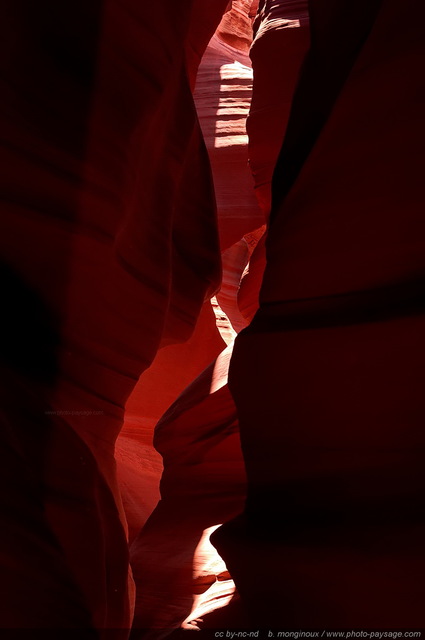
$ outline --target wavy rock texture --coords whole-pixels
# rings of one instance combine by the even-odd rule
[[[252,40],[252,32],[250,16],[252,11],[255,14],[257,2],[252,0],[232,0],[230,10],[224,15],[222,20],[217,29],[217,34],[222,42],[224,42],[244,53],[248,53]]]
[[[199,546],[206,529],[216,526],[242,509],[245,492],[245,476],[239,440],[236,412],[227,384],[228,365],[232,349],[232,344],[176,401],[157,426],[155,442],[164,459],[164,472],[161,483],[162,500],[132,547],[133,568],[141,596],[136,605],[136,627],[162,629],[177,626],[189,612],[183,626],[190,627],[199,615],[208,618],[197,626],[204,629],[212,611],[229,603],[233,590],[233,582],[220,581],[226,566],[213,553],[211,548],[200,555]],[[247,140],[245,121],[250,106],[252,73],[247,56],[223,43],[217,35],[210,42],[199,69],[195,92],[195,100],[211,160],[217,197],[223,266],[222,287],[216,298],[237,332],[246,327],[251,317],[244,316],[238,305],[238,293],[243,273],[264,231],[265,214],[255,204],[252,182],[247,170]],[[298,40],[292,36],[294,69],[284,77],[286,90],[278,94],[282,108],[288,112],[289,96],[293,91],[300,60]],[[273,165],[279,153],[270,127],[266,132],[271,138],[267,156],[265,139],[262,150],[250,145],[254,162],[267,159],[269,191]],[[257,56],[257,74],[260,78],[269,71],[265,64],[277,42],[273,29],[270,43],[262,30],[261,57]],[[245,291],[253,302],[249,312],[253,315],[258,306],[259,279],[244,277]],[[262,126],[261,115],[251,107],[251,118],[256,126]],[[283,138],[283,125],[276,106],[273,118]],[[278,22],[280,39],[286,44],[287,31]],[[221,35],[231,16],[227,15],[216,32]],[[264,103],[277,97],[275,89],[271,96],[263,96]],[[306,51],[305,36],[303,32],[299,37]],[[232,617],[223,619],[232,625]],[[175,534],[169,537],[170,526]],[[286,61],[286,72],[291,65]],[[255,261],[256,274],[260,272]]]
[[[211,355],[212,364],[179,397],[157,424],[155,439],[156,447],[163,457],[164,471],[161,482],[161,501],[131,546],[132,568],[138,589],[133,637],[149,635],[149,628],[156,637],[182,625],[189,627],[199,611],[203,614],[225,604],[232,598],[234,586],[221,559],[206,541],[205,531],[220,524],[241,511],[245,494],[245,476],[235,408],[226,384],[232,345],[217,358],[218,352],[212,355],[199,343],[197,348]],[[236,297],[239,281],[251,251],[242,237],[264,220],[255,198],[247,164],[247,140],[245,124],[250,102],[252,74],[248,56],[224,43],[216,35],[211,41],[200,65],[195,92],[195,101],[211,161],[216,192],[220,238],[223,251],[223,268],[230,318],[236,327],[239,318],[246,327],[246,322],[237,309]],[[185,362],[201,362],[199,351],[187,352]],[[181,376],[181,365],[176,361],[174,371],[178,380]]]
[[[202,544],[202,537],[206,529],[213,527],[238,514],[242,507],[245,494],[245,472],[240,446],[238,423],[234,404],[226,384],[228,363],[231,353],[230,347],[183,393],[158,424],[154,441],[164,460],[164,472],[161,482],[161,501],[132,546],[133,569],[138,589],[134,636],[138,637],[137,629],[156,629],[154,635],[166,635],[168,630],[180,626],[196,604],[194,597],[205,592],[225,575],[226,568],[213,549]],[[234,585],[228,582],[219,598],[229,598],[233,593]],[[218,605],[215,601],[211,609]]]
[[[309,33],[304,2],[261,0],[252,55],[255,77],[249,128],[249,155],[260,209],[251,188],[244,123],[251,93],[252,73],[246,56],[255,2],[226,0],[45,2],[42,7],[26,0],[6,0],[1,25],[1,283],[2,287],[0,501],[2,511],[0,624],[4,629],[49,630],[62,637],[67,628],[84,638],[127,638],[136,597],[129,569],[128,538],[137,588],[135,639],[143,627],[157,637],[179,626],[194,628],[197,618],[222,605],[220,626],[399,628],[423,626],[423,407],[423,184],[424,6],[417,0],[309,1]],[[237,340],[227,380],[232,344],[220,354],[233,331],[228,324],[220,337],[209,298],[216,293],[236,332],[253,321]],[[162,462],[150,443],[160,415],[154,441],[164,461],[160,503],[156,506]],[[232,519],[211,536],[226,564],[209,545],[208,535],[220,522]],[[228,570],[234,579],[245,612],[239,615]],[[204,57],[204,51],[226,8],[227,12]],[[220,251],[223,256],[223,284],[220,288]],[[262,235],[270,211],[268,235]]]
[[[186,387],[215,359],[225,346],[216,325],[216,317],[209,300],[203,305],[193,336],[185,343],[165,346],[160,349],[152,365],[141,377],[126,404],[125,422],[116,443],[115,451],[121,491],[125,507],[129,531],[129,541],[132,542],[157,504],[159,497],[159,483],[162,471],[162,460],[153,447],[153,438],[155,425],[162,415]],[[226,327],[229,321],[225,320]]]
[[[271,221],[267,242],[267,265],[260,298],[261,308],[247,331],[237,338],[230,371],[230,387],[237,406],[248,479],[248,502],[243,516],[215,532],[213,539],[224,558],[255,625],[292,628],[419,627],[423,624],[421,576],[425,565],[422,510],[425,482],[421,453],[423,449],[423,365],[424,191],[419,167],[423,164],[424,134],[423,120],[424,8],[420,2],[403,4],[406,19],[400,20],[400,5],[393,0],[371,3],[311,2],[311,46],[296,92],[289,124],[274,176]]]
[[[247,325],[239,311],[236,299],[240,278],[252,251],[243,238],[244,234],[262,223],[262,217],[252,193],[251,181],[247,167],[247,141],[245,122],[250,102],[252,76],[249,58],[244,53],[225,44],[215,36],[208,48],[198,75],[195,99],[202,129],[212,164],[218,210],[218,218],[222,259],[223,280],[219,297],[220,305],[230,317],[237,330]],[[143,375],[127,403],[125,426],[117,442],[116,453],[121,488],[126,508],[131,542],[158,501],[158,491],[155,487],[161,472],[160,460],[152,448],[153,425],[178,396],[218,355],[225,345],[217,330],[215,317],[208,300],[204,306],[192,337],[184,344],[164,346],[147,372]],[[196,5],[192,17],[192,24],[199,26],[187,45],[187,55],[193,69],[197,69],[204,40],[205,28],[211,29],[211,15],[205,13],[201,5]],[[227,320],[217,318],[221,333],[228,343],[235,335]],[[145,482],[152,488],[138,499],[137,495]],[[228,21],[222,20],[220,31],[227,34],[229,28]],[[147,461],[146,470],[138,463],[144,456]],[[215,306],[218,317],[222,312]]]
[[[5,308],[2,347],[3,396],[2,433],[2,510],[8,516],[1,532],[4,590],[0,603],[2,624],[7,627],[86,628],[128,629],[131,620],[132,584],[128,579],[126,523],[115,471],[114,445],[123,421],[124,405],[142,371],[152,362],[161,339],[177,341],[189,338],[206,295],[211,294],[219,283],[219,253],[213,190],[208,162],[185,70],[188,43],[199,52],[209,36],[190,32],[192,2],[141,5],[135,2],[47,3],[42,11],[24,0],[6,3],[1,42],[3,104],[2,133],[2,274]],[[217,2],[210,22],[212,34],[219,18]]]

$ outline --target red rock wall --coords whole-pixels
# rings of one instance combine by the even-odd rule
[[[254,38],[250,52],[254,75],[252,99],[246,126],[249,139],[248,151],[250,168],[253,176],[256,196],[264,215],[264,222],[268,221],[271,205],[271,183],[276,161],[280,151],[288,122],[294,92],[298,79],[302,63],[309,46],[309,21],[307,1],[269,0],[260,3],[257,16],[254,22]],[[259,304],[258,298],[266,263],[265,246],[266,236],[259,230],[252,245],[252,253],[247,270],[240,284],[237,300],[240,312],[248,322],[252,320]]]
[[[203,531],[228,519],[242,509],[245,492],[245,476],[240,448],[236,410],[227,386],[228,363],[232,346],[221,355],[176,401],[157,426],[155,441],[164,461],[161,491],[162,500],[132,546],[132,563],[139,594],[136,603],[136,627],[162,629],[179,625],[189,613],[187,622],[194,619],[200,610],[206,618],[232,594],[233,585],[221,579],[223,564],[199,554],[198,549]],[[200,66],[195,89],[195,100],[212,165],[217,201],[223,265],[223,281],[217,300],[237,332],[245,327],[257,309],[263,259],[254,258],[249,275],[244,278],[243,304],[240,310],[238,292],[243,272],[264,230],[265,213],[256,205],[247,163],[248,153],[245,122],[251,100],[252,72],[248,56],[221,41],[223,28],[232,24],[227,14],[209,45]],[[279,21],[279,36],[295,68],[287,60],[282,82],[286,90],[277,93],[269,82],[267,95],[262,95],[266,84],[261,82],[257,101],[280,100],[266,118],[255,102],[251,105],[250,118],[256,128],[263,126],[265,119],[273,125],[266,130],[262,148],[251,144],[251,165],[267,160],[269,192],[273,166],[278,154],[276,131],[284,132],[280,109],[289,112],[288,104],[300,63],[301,53],[307,49],[304,31],[296,38],[288,36],[287,21]],[[266,63],[279,42],[271,28],[271,40],[262,29],[261,55],[253,56],[257,81],[267,73]],[[246,300],[249,296],[252,308],[246,310]],[[178,378],[181,374],[177,365],[173,371]],[[221,583],[218,597],[216,591],[217,580]],[[261,128],[256,130],[258,140],[261,136]],[[305,10],[301,17],[305,21]]]
[[[6,627],[128,628],[131,620],[132,586],[128,579],[126,523],[115,471],[114,445],[123,421],[125,402],[143,370],[152,362],[161,339],[178,342],[189,337],[204,300],[218,286],[220,272],[214,196],[208,160],[196,116],[186,72],[188,42],[199,53],[209,37],[190,32],[192,4],[115,2],[44,3],[43,8],[23,1],[6,3],[2,32],[2,224],[1,243],[4,314],[2,357],[3,393],[2,436],[2,512],[9,515],[1,532],[3,581],[7,588],[0,599],[1,621]],[[212,34],[220,14],[216,2],[210,24]]]
[[[273,179],[271,222],[267,242],[267,261],[259,311],[250,327],[237,339],[230,371],[230,387],[237,405],[248,478],[248,502],[243,516],[217,531],[212,538],[225,559],[255,626],[297,628],[422,627],[423,619],[421,578],[425,565],[422,509],[425,485],[423,462],[423,360],[424,193],[422,175],[424,140],[423,112],[424,10],[421,2],[404,3],[405,20],[400,20],[400,4],[392,0],[380,2],[311,2],[311,46],[297,89],[285,139]]]
[[[229,11],[225,13],[217,29],[217,34],[222,41],[239,50],[248,53],[252,41],[251,12],[255,14],[257,2],[252,0],[233,0]]]
[[[309,46],[309,20],[307,0],[296,1],[278,0],[269,0],[260,4],[260,9],[254,24],[255,37],[250,50],[254,73],[254,83],[251,108],[247,124],[249,139],[249,151],[250,165],[254,178],[257,198],[267,218],[269,214],[271,203],[271,180],[277,158],[281,148],[289,116],[294,91],[299,75],[301,64]]]
[[[297,78],[308,41],[304,2],[261,2],[254,47],[255,87],[250,119],[250,159],[262,212],[249,194],[243,125],[251,79],[226,68],[243,56],[222,40],[204,59],[224,100],[213,107],[210,149],[215,187],[191,92],[201,56],[228,2],[135,3],[131,0],[38,4],[6,0],[1,28],[2,144],[1,278],[3,301],[1,352],[1,573],[0,622],[6,628],[80,629],[77,634],[93,638],[93,628],[112,630],[108,637],[126,637],[132,618],[135,588],[129,575],[127,528],[133,540],[133,563],[139,591],[136,625],[172,629],[190,612],[193,599],[217,580],[219,598],[229,601],[228,575],[216,557],[205,558],[205,530],[239,513],[245,496],[245,466],[249,478],[246,512],[212,536],[234,578],[252,626],[314,626],[423,627],[421,580],[424,572],[422,506],[424,497],[422,415],[423,335],[423,122],[424,10],[418,1],[377,0],[310,2],[311,46]],[[265,237],[258,243],[236,300],[238,281],[271,207],[265,277],[256,318],[237,340],[227,387],[228,352],[214,360],[222,347],[208,300],[220,283],[220,242],[224,255],[225,286],[219,296],[238,330],[254,317],[265,258]],[[246,46],[249,38],[248,2],[236,3],[219,28]],[[155,506],[161,462],[150,447],[154,422],[183,391],[159,422],[155,442],[165,461],[161,501],[140,535],[136,533]],[[136,383],[163,345],[162,352],[129,401]],[[213,359],[213,363],[184,391],[185,385]],[[127,402],[127,422],[118,442]],[[173,375],[183,358],[187,369]]]
[[[209,366],[175,401],[159,422],[155,431],[155,444],[163,457],[164,471],[161,482],[161,501],[132,545],[131,552],[133,572],[137,587],[136,612],[133,634],[135,639],[146,628],[161,630],[179,627],[197,606],[209,612],[230,598],[234,589],[233,582],[223,578],[227,571],[213,549],[201,548],[205,530],[218,525],[237,514],[242,509],[245,493],[245,476],[235,408],[226,383],[231,347],[219,356],[208,349],[204,334],[202,343],[193,343],[184,355],[184,362],[164,360],[161,353],[152,370],[158,373],[157,381],[172,387],[167,380],[170,372],[178,382],[209,354]],[[238,312],[243,328],[247,324],[237,308],[237,287],[248,257],[248,245],[242,237],[262,223],[263,217],[255,198],[247,162],[247,140],[245,124],[250,102],[252,75],[248,56],[224,43],[214,35],[200,65],[194,96],[212,167],[217,201],[219,229],[229,316],[235,326]],[[240,256],[237,250],[242,240],[247,250]],[[219,581],[220,585],[219,595],[211,596]],[[171,348],[182,355],[183,346]],[[151,393],[158,393],[158,387],[151,387]],[[165,362],[172,366],[167,371],[164,367]],[[140,386],[143,394],[144,376]]]

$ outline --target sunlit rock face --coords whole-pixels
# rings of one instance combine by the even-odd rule
[[[210,612],[229,600],[233,596],[234,586],[227,574],[225,565],[211,546],[206,546],[205,531],[238,514],[243,507],[245,492],[245,471],[240,445],[238,422],[235,407],[226,383],[231,346],[201,376],[191,384],[162,418],[156,428],[155,445],[164,459],[164,471],[161,481],[161,501],[131,547],[132,565],[137,588],[134,638],[144,636],[139,630],[154,629],[160,634],[196,619],[195,609],[204,603],[204,611]],[[220,593],[216,595],[217,581],[223,584]],[[216,593],[211,603],[205,605],[212,592]]]
[[[251,16],[255,16],[258,0],[233,0],[229,5],[229,10],[224,16],[217,29],[217,35],[222,41],[243,52],[248,53],[252,40],[252,23]]]
[[[222,254],[222,284],[218,299],[231,323],[226,319],[221,329],[225,342],[221,338],[216,326],[216,320],[209,299],[204,305],[192,337],[183,344],[173,345],[164,344],[153,364],[140,380],[127,403],[124,429],[116,444],[116,454],[121,488],[126,509],[131,542],[158,500],[158,490],[153,489],[155,482],[159,482],[161,464],[152,448],[153,427],[167,408],[175,401],[178,396],[218,355],[235,334],[233,328],[239,330],[248,324],[237,306],[237,293],[241,277],[253,248],[243,237],[264,222],[252,189],[252,179],[248,169],[247,138],[245,123],[249,108],[252,85],[252,72],[247,54],[226,44],[218,37],[214,37],[205,53],[197,78],[195,93],[196,107],[212,168],[217,206],[219,237]],[[206,46],[205,33],[211,34],[212,19],[218,13],[206,13],[204,5],[197,3],[190,19],[195,31],[189,33],[186,53],[192,72],[197,70],[201,53]],[[137,494],[146,481],[153,488],[137,501]],[[144,455],[147,460],[147,473],[138,462]],[[217,3],[212,3],[210,8],[217,12]],[[135,473],[138,477],[137,488],[134,483]]]
[[[215,532],[212,538],[224,558],[255,626],[286,628],[350,628],[360,624],[373,628],[420,627],[423,621],[422,577],[425,568],[423,510],[425,490],[424,469],[419,451],[423,450],[424,272],[424,193],[421,172],[424,144],[423,107],[425,43],[423,37],[424,5],[413,1],[402,5],[407,19],[400,21],[400,4],[392,0],[377,2],[311,2],[311,49],[303,65],[286,134],[273,179],[271,220],[267,241],[267,264],[260,296],[260,309],[250,326],[236,341],[228,382],[237,406],[248,479],[248,501],[243,516]]]
[[[239,441],[239,428],[235,406],[227,385],[228,366],[233,347],[232,343],[193,384],[188,387],[161,419],[156,427],[155,444],[163,456],[164,470],[161,482],[161,501],[131,548],[133,570],[138,588],[134,636],[138,635],[137,629],[156,628],[158,633],[163,628],[205,626],[206,622],[196,623],[196,617],[207,615],[230,600],[234,589],[234,583],[221,579],[225,567],[210,547],[208,552],[198,553],[206,530],[216,526],[242,510],[245,496],[245,472]],[[252,75],[250,60],[244,52],[228,45],[229,37],[222,38],[222,30],[232,24],[227,13],[209,44],[199,68],[194,95],[202,129],[211,161],[217,201],[223,272],[221,288],[216,299],[236,333],[247,326],[258,307],[258,297],[264,260],[264,230],[268,212],[258,206],[248,165],[248,140],[245,123],[250,108],[254,128],[263,126],[265,116],[251,107]],[[251,145],[250,168],[267,159],[269,193],[273,166],[277,157],[276,139],[280,129],[280,147],[289,110],[288,105],[301,60],[301,53],[307,50],[308,40],[304,32],[296,40],[291,63],[286,59],[285,91],[278,94],[280,102],[266,119],[275,118],[275,126],[266,129],[262,148]],[[279,41],[270,27],[272,42],[265,41],[264,26],[261,44],[269,47],[254,59],[256,77],[270,76],[269,57]],[[269,95],[262,96],[265,104],[276,97],[269,82]],[[285,45],[286,32],[279,21],[280,37]],[[239,296],[243,276],[243,296]],[[305,28],[305,9],[301,17]],[[250,19],[245,11],[246,24]],[[174,375],[180,375],[178,366]],[[257,129],[257,140],[261,137]]]
[[[164,469],[161,481],[161,501],[131,546],[132,567],[137,589],[133,638],[144,636],[147,629],[154,629],[157,634],[180,626],[193,628],[197,615],[204,615],[228,603],[234,594],[234,583],[230,579],[224,564],[208,541],[206,532],[242,511],[245,495],[245,474],[235,407],[227,386],[227,376],[232,344],[220,355],[206,349],[206,344],[200,342],[185,352],[184,358],[185,366],[177,360],[167,372],[160,354],[152,370],[158,365],[159,383],[162,371],[166,381],[171,371],[178,381],[186,368],[199,363],[209,354],[210,360],[204,372],[185,389],[159,421],[155,431],[155,446],[163,457]],[[264,220],[255,198],[248,163],[245,123],[249,108],[252,85],[252,73],[249,56],[223,42],[216,34],[211,40],[200,65],[194,95],[200,122],[211,161],[217,204],[219,234],[223,260],[223,290],[216,297],[229,319],[214,302],[217,314],[233,326],[233,331],[221,332],[225,339],[248,324],[237,307],[238,285],[252,250],[246,239]],[[173,350],[184,349],[184,345],[164,348]],[[144,380],[142,376],[140,387],[142,395]]]
[[[189,340],[184,343],[165,346],[160,349],[151,367],[144,373],[127,401],[124,425],[116,443],[115,450],[121,491],[126,511],[130,543],[132,542],[158,502],[159,496],[159,482],[162,471],[162,460],[153,447],[153,437],[155,425],[163,414],[179,395],[218,355],[227,346],[216,327],[216,318],[209,299],[203,306],[193,333]]]

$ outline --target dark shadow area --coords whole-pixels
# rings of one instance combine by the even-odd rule
[[[26,378],[33,379],[35,383],[47,383],[51,384],[57,379],[59,368],[57,357],[57,351],[60,344],[59,321],[48,308],[43,300],[18,274],[11,266],[3,263],[0,267],[0,287],[2,299],[2,305],[0,337],[0,361],[7,367]]]

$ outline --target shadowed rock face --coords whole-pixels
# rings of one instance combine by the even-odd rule
[[[424,446],[422,384],[424,351],[423,328],[424,247],[423,186],[418,168],[423,162],[423,76],[419,73],[424,61],[423,5],[412,1],[402,6],[409,18],[400,22],[398,2],[387,0],[375,3],[310,2],[311,48],[302,67],[286,134],[273,177],[271,222],[267,240],[267,265],[260,295],[261,306],[252,323],[236,341],[228,382],[238,410],[241,438],[248,479],[248,500],[243,516],[218,530],[212,538],[225,560],[255,626],[298,628],[346,628],[360,624],[374,628],[420,627],[423,621],[421,579],[425,564],[422,541],[425,476],[420,454]]]
[[[282,144],[288,122],[295,87],[298,80],[301,65],[310,44],[308,7],[306,1],[296,1],[269,0],[259,4],[257,17],[254,22],[254,38],[250,52],[254,75],[252,99],[249,116],[247,120],[247,131],[249,138],[249,162],[254,180],[255,192],[264,216],[264,222],[268,221],[271,207],[271,184],[274,169]],[[242,280],[238,294],[238,306],[245,319],[251,321],[258,307],[258,297],[266,263],[265,244],[266,234],[258,233],[252,252],[249,267]],[[272,65],[273,73],[269,72]]]
[[[276,161],[281,148],[290,112],[294,90],[299,76],[301,64],[309,46],[309,25],[308,4],[306,0],[294,2],[278,0],[269,0],[260,4],[259,12],[254,23],[255,37],[250,51],[255,77],[251,108],[247,126],[249,137],[249,148],[250,166],[254,177],[257,198],[267,217],[269,213],[271,204],[271,180]],[[269,73],[272,66],[274,73]]]
[[[135,613],[134,639],[147,631],[162,636],[231,600],[235,582],[245,614],[236,616],[236,598],[220,615],[220,627],[422,627],[424,558],[423,383],[424,206],[423,197],[423,85],[425,8],[417,0],[361,0],[259,1],[251,54],[254,77],[247,57],[255,2],[226,0],[45,2],[42,7],[26,0],[6,0],[1,27],[1,281],[2,285],[0,503],[2,509],[0,627],[75,632],[80,637],[127,638]],[[209,298],[215,294],[223,312],[220,337]],[[211,537],[223,559],[207,543],[208,532],[228,519]],[[223,351],[233,329],[241,335]],[[252,93],[247,142],[244,126]]]
[[[24,322],[8,322],[3,361],[2,473],[2,510],[9,524],[0,533],[7,583],[0,603],[1,623],[8,627],[70,627],[128,629],[132,619],[133,587],[128,578],[127,526],[115,472],[114,445],[123,422],[124,405],[142,371],[151,364],[161,340],[180,341],[189,338],[204,300],[216,290],[220,279],[219,252],[214,193],[206,152],[187,78],[194,70],[185,66],[188,42],[199,52],[210,37],[191,31],[192,3],[160,3],[144,6],[134,2],[47,3],[42,11],[26,1],[6,4],[6,18],[2,24],[2,181],[1,250],[5,268],[5,291],[15,290],[21,311],[34,319],[29,339]],[[9,345],[28,341],[31,347],[11,358]],[[214,2],[215,12],[209,19],[211,36],[222,13]],[[15,302],[6,300],[13,317]]]

